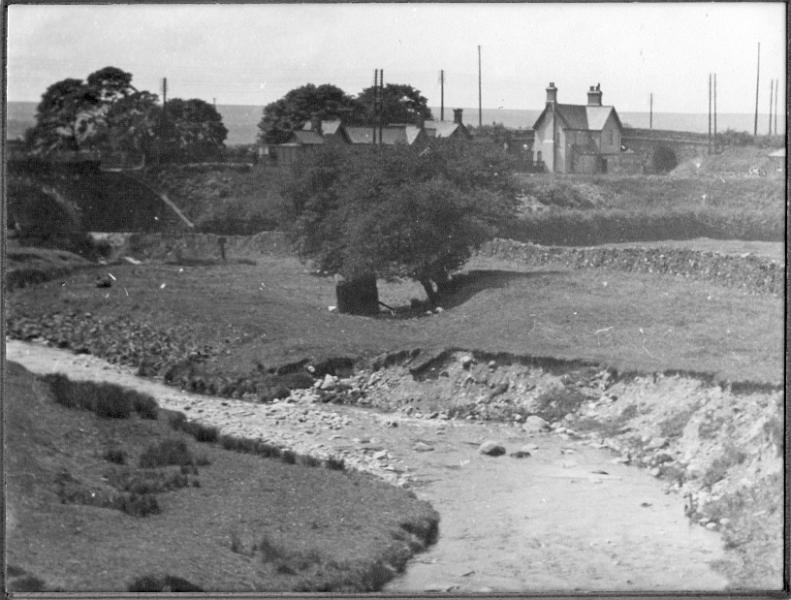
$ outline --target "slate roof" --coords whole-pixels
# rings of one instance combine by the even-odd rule
[[[382,127],[382,143],[385,145],[406,144],[411,145],[417,139],[420,134],[420,129],[415,126],[411,125],[391,126]],[[371,144],[373,141],[373,127],[369,126],[348,126],[344,128],[347,136],[351,144]],[[376,128],[377,134],[376,134],[378,142],[378,128]]]
[[[302,145],[320,145],[325,143],[324,138],[316,132],[311,130],[306,131],[304,130],[297,130],[293,132],[289,141],[301,144]]]
[[[424,127],[428,136],[434,138],[450,138],[461,126],[466,136],[466,128],[463,128],[460,124],[453,121],[435,121],[425,121]]]
[[[323,135],[331,135],[336,134],[341,125],[341,120],[321,120],[321,130]],[[302,129],[305,131],[313,131],[312,123],[309,121],[304,124]]]
[[[613,106],[597,106],[562,104],[555,104],[555,111],[558,116],[566,125],[566,129],[601,131],[604,127],[611,113],[614,114],[618,124],[622,127],[621,122]],[[546,107],[534,124],[533,128],[537,129],[547,111]]]

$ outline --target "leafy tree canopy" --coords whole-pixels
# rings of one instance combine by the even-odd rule
[[[199,99],[184,100],[175,98],[166,102],[163,131],[163,158],[170,160],[193,161],[219,158],[228,132],[222,121],[222,117],[213,105]]]
[[[36,123],[26,134],[29,147],[36,152],[43,154],[63,150],[133,151],[142,153],[149,161],[159,153],[164,160],[201,160],[219,156],[228,133],[219,114],[213,106],[201,100],[183,100],[176,98],[169,100],[164,114],[158,102],[158,96],[145,90],[137,90],[132,84],[132,74],[115,67],[109,66],[90,74],[85,81],[71,78],[54,83],[45,91],[37,108]]]
[[[425,97],[421,95],[420,91],[407,84],[386,84],[383,91],[382,106],[382,115],[384,123],[402,123],[417,124],[422,120],[432,120],[432,114]],[[361,120],[365,123],[372,123],[378,118],[375,107],[376,88],[372,86],[363,90],[358,97],[358,101],[362,106]]]
[[[314,116],[325,121],[338,118],[351,119],[360,110],[357,102],[340,88],[330,84],[318,85],[308,84],[290,91],[282,98],[264,107],[262,119],[259,124],[260,136],[264,142],[274,144],[285,143],[294,131],[300,128]]]
[[[353,279],[372,273],[385,278],[413,278],[422,284],[430,300],[435,301],[449,275],[470,257],[472,250],[494,234],[515,211],[514,188],[511,180],[512,164],[507,155],[495,148],[479,148],[450,141],[434,142],[428,152],[418,152],[407,146],[384,147],[377,151],[327,147],[296,166],[287,194],[291,202],[292,234],[301,257],[315,261],[319,268]]]

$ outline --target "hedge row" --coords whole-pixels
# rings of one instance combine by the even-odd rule
[[[559,264],[576,269],[603,267],[632,272],[668,274],[706,281],[763,294],[782,294],[785,286],[784,265],[771,259],[750,255],[726,255],[687,249],[665,248],[578,248],[548,247],[506,239],[496,239],[487,243],[480,249],[479,254],[527,263],[532,265]]]
[[[504,231],[503,236],[512,239],[550,245],[583,246],[611,243],[692,239],[701,237],[758,241],[781,241],[785,239],[784,221],[765,211],[701,210],[638,212],[617,209],[600,211],[582,210],[551,211],[522,217]]]

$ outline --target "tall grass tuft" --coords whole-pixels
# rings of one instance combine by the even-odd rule
[[[186,465],[193,464],[194,459],[185,442],[181,440],[173,439],[166,439],[157,444],[148,446],[141,455],[139,461],[139,466],[143,468],[148,468],[171,465]]]

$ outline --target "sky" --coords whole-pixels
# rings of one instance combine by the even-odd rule
[[[408,83],[420,90],[434,107],[440,104],[439,70],[445,70],[445,107],[478,107],[478,45],[481,49],[482,105],[486,108],[541,109],[549,81],[556,83],[559,102],[585,104],[587,87],[600,83],[605,104],[613,104],[621,111],[647,111],[651,92],[656,112],[707,112],[708,73],[717,72],[719,113],[750,113],[754,110],[757,44],[761,43],[761,111],[766,112],[771,78],[780,79],[780,107],[785,101],[785,4],[781,2],[751,3],[716,3],[512,4],[386,4],[8,5],[7,66],[7,100],[36,102],[49,85],[64,78],[85,79],[91,73],[110,64],[133,74],[133,86],[160,94],[162,77],[168,78],[168,97],[199,98],[220,104],[265,105],[304,83],[333,83],[352,95],[373,84],[373,69],[383,68],[385,83]]]

